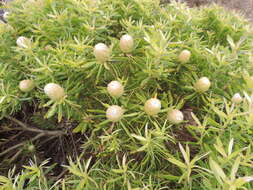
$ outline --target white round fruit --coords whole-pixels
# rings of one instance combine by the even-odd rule
[[[236,104],[237,104],[241,103],[243,99],[239,93],[238,93],[234,94],[234,96],[232,98],[232,102]]]
[[[117,97],[117,98],[123,95],[124,91],[124,88],[122,84],[118,81],[112,81],[108,84],[107,89],[108,92],[111,96],[116,97]]]
[[[113,122],[117,122],[118,121],[122,118],[124,111],[120,106],[116,105],[113,105],[109,107],[106,111],[106,118],[111,121]]]
[[[94,54],[96,58],[99,62],[105,62],[109,59],[110,55],[110,51],[106,44],[102,43],[99,43],[95,45],[94,50]]]
[[[18,47],[23,48],[28,48],[31,44],[31,43],[30,39],[29,39],[25,37],[21,36],[22,37],[18,37],[17,41],[16,39],[16,45],[17,43]]]
[[[144,107],[144,111],[149,115],[154,116],[152,115],[156,115],[160,112],[161,108],[161,101],[159,99],[155,98],[152,98],[148,100],[145,103]]]
[[[199,92],[204,92],[208,90],[210,88],[211,84],[210,80],[206,77],[203,77],[201,78],[196,82],[194,86],[196,91]]]
[[[132,36],[127,34],[126,34],[122,36],[120,40],[120,43],[119,43],[121,51],[123,51],[125,53],[129,53],[133,50],[134,44],[134,40]]]
[[[24,92],[28,92],[32,90],[35,86],[35,83],[31,80],[24,80],[20,81],[19,85],[19,89]]]
[[[9,14],[10,16],[10,12],[6,11],[5,13],[4,11],[3,18],[6,22],[8,19]]]
[[[185,63],[189,61],[191,56],[191,52],[188,50],[183,50],[179,55],[179,57],[178,58],[180,62]]]
[[[167,117],[170,122],[174,124],[178,124],[182,122],[184,118],[184,116],[182,112],[180,110],[176,109],[173,109],[169,111]]]
[[[51,99],[55,101],[57,101],[63,98],[65,95],[64,89],[59,85],[54,83],[49,83],[44,87],[44,91],[47,96]]]

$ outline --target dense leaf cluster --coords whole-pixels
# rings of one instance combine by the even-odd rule
[[[197,9],[189,9],[183,4],[174,2],[167,5],[161,5],[159,1],[150,0],[17,0],[8,6],[8,23],[0,23],[0,113],[2,118],[15,115],[29,106],[35,109],[37,113],[24,113],[29,117],[39,116],[48,120],[56,118],[60,122],[66,121],[79,124],[73,131],[84,134],[83,155],[76,161],[69,160],[68,172],[65,179],[55,183],[53,189],[93,189],[155,189],[232,190],[244,186],[250,190],[253,186],[249,182],[253,179],[251,138],[252,128],[251,99],[247,96],[253,83],[251,76],[253,57],[252,58],[253,35],[251,26],[237,14],[227,12],[220,7],[214,6]],[[8,178],[0,177],[3,189],[22,188],[26,179],[30,179],[27,189],[49,189],[55,182],[46,178],[43,171],[46,163],[33,163],[25,168],[26,172],[12,180],[11,173]],[[47,83],[57,83],[64,89],[66,96],[59,101],[49,100],[43,89]],[[99,63],[92,52],[96,43],[105,43],[111,50],[110,60],[104,63]],[[144,111],[144,105],[147,100],[154,97],[161,99],[162,109],[157,116],[148,116]],[[111,105],[120,105],[124,110],[124,116],[119,122],[113,123],[106,119],[106,109]],[[118,80],[124,85],[125,93],[119,98],[112,98],[107,91],[107,84],[114,80]],[[123,53],[119,46],[119,39],[124,33],[134,37],[134,50],[128,54]],[[185,115],[185,122],[173,126],[167,119],[167,112],[173,108],[180,109]],[[199,94],[193,86],[200,77],[208,77],[211,82],[211,88],[206,92]],[[34,80],[35,88],[29,92],[22,92],[19,88],[20,81],[25,79]],[[238,91],[248,98],[238,105],[232,104],[230,98]],[[30,39],[31,43],[27,49],[17,46],[16,41],[20,35]],[[178,56],[185,48],[191,52],[190,61],[183,63],[179,61]]]

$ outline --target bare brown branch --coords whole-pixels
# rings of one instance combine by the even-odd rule
[[[21,127],[22,127],[23,130],[29,131],[37,133],[40,133],[46,136],[46,135],[53,136],[57,136],[66,135],[67,133],[63,131],[59,130],[53,130],[55,131],[48,130],[44,130],[28,126],[28,125],[12,117],[8,116],[6,116],[6,118],[17,124]]]

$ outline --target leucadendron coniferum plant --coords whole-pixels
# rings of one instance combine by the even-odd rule
[[[253,189],[252,149],[253,117],[252,111],[253,69],[253,33],[252,26],[238,14],[226,11],[215,5],[197,9],[188,7],[184,4],[174,2],[164,4],[158,0],[62,0],[16,0],[5,6],[8,10],[7,23],[0,23],[0,114],[4,124],[7,120],[31,123],[32,130],[22,124],[23,131],[40,134],[28,142],[34,146],[32,152],[38,156],[42,154],[36,146],[43,146],[42,136],[49,139],[80,133],[80,140],[74,143],[82,143],[81,148],[63,167],[64,175],[55,174],[47,161],[41,162],[35,161],[24,167],[22,172],[18,174],[11,170],[8,175],[0,175],[0,189],[6,190],[13,189],[84,189],[132,190],[136,189],[213,190],[222,190]],[[26,154],[21,148],[29,145],[25,142],[11,148],[15,155]],[[0,159],[4,158],[8,149],[0,153]],[[34,118],[39,118],[40,122],[34,122]],[[44,160],[49,155],[43,155]]]

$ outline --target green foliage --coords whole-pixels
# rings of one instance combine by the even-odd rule
[[[17,175],[11,170],[8,177],[0,176],[0,190],[23,189],[66,189],[116,189],[135,190],[139,189],[212,190],[229,190],[244,189],[249,190],[253,188],[252,124],[253,119],[252,108],[252,99],[249,95],[252,91],[253,35],[251,27],[246,21],[236,14],[230,13],[215,5],[199,9],[189,9],[183,4],[173,2],[167,5],[160,5],[159,1],[150,0],[17,0],[6,7],[11,11],[7,23],[0,23],[0,118],[16,115],[31,106],[37,113],[25,113],[26,116],[41,128],[54,128],[66,121],[76,126],[72,131],[83,135],[82,153],[76,160],[70,159],[64,178],[56,181],[50,178],[51,168],[47,162],[39,163],[33,162]],[[60,101],[49,100],[43,89],[47,83],[58,83],[64,90],[66,95]],[[186,117],[183,123],[173,126],[167,119],[166,113],[172,108],[180,109],[185,113],[190,108],[190,117]],[[104,63],[99,63],[92,52],[96,43],[104,43],[110,48],[111,54],[110,59]],[[153,97],[161,99],[162,109],[157,116],[148,116],[143,109],[145,101]],[[125,111],[122,119],[118,122],[113,123],[106,119],[106,109],[111,105],[120,105]],[[113,80],[121,81],[126,90],[121,98],[113,98],[106,91],[107,84]],[[119,38],[126,33],[134,37],[134,50],[129,54],[124,54],[119,48]],[[199,93],[195,91],[194,84],[200,77],[208,77],[211,82],[211,87],[207,92]],[[19,90],[19,82],[25,79],[35,80],[36,88],[26,93]],[[191,52],[190,61],[181,64],[177,57],[184,48]],[[32,43],[26,48],[17,47],[16,41],[20,35],[30,39]],[[244,93],[243,103],[233,104],[229,99],[237,92]]]

